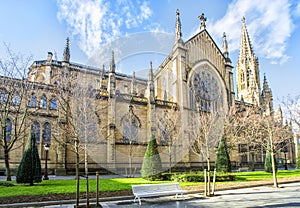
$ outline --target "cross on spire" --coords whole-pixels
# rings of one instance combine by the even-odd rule
[[[204,15],[204,13],[202,13],[202,14],[198,16],[199,20],[201,21],[200,30],[202,30],[206,28],[206,24],[205,23],[207,19]]]

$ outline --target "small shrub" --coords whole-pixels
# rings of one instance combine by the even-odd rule
[[[0,181],[0,186],[6,187],[10,187],[15,185],[11,183],[6,181]]]
[[[161,180],[164,181],[172,181],[172,179],[175,174],[173,173],[162,173],[161,176]]]
[[[202,172],[197,173],[193,172],[195,173],[190,173],[174,174],[171,179],[172,181],[185,182],[204,182],[204,173]],[[233,181],[236,179],[234,175],[228,174],[221,174],[216,176],[216,181],[220,182],[223,181]],[[211,177],[211,182],[213,179],[213,172],[211,172],[210,179]]]
[[[236,179],[234,175],[226,174],[222,175],[217,175],[216,180],[218,182],[231,181],[235,181]]]

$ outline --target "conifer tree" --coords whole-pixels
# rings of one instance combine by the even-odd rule
[[[226,139],[223,137],[222,136],[219,142],[217,155],[216,162],[216,168],[218,172],[231,172],[231,164],[229,154],[227,150]]]
[[[42,176],[40,160],[38,153],[38,148],[37,150],[35,135],[31,133],[27,141],[24,153],[19,166],[17,170],[16,178],[16,182],[19,183],[28,183],[32,186],[34,182],[41,182],[42,178]]]
[[[267,147],[265,159],[264,168],[266,172],[268,172],[272,173],[272,158],[271,154],[269,150],[269,144]],[[275,173],[277,170],[277,164],[275,159]]]
[[[158,174],[162,171],[162,165],[160,156],[158,150],[158,148],[155,136],[153,135],[151,135],[151,137],[148,143],[148,145],[145,153],[141,170],[142,177],[145,178],[146,178],[157,175]]]
[[[296,159],[296,169],[300,169],[300,149],[298,146],[298,155]]]

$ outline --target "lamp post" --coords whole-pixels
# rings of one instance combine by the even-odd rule
[[[49,180],[48,173],[47,163],[48,159],[48,152],[50,148],[50,146],[48,143],[44,145],[44,147],[46,155],[45,160],[45,164],[44,175],[43,180]]]
[[[288,170],[287,164],[287,160],[286,155],[288,151],[287,145],[286,142],[283,142],[282,145],[283,146],[281,150],[284,154],[284,169],[287,170]]]

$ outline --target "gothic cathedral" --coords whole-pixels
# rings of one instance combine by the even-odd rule
[[[54,60],[50,51],[46,60],[34,61],[28,71],[28,81],[35,84],[40,91],[30,91],[28,97],[31,108],[37,109],[37,113],[32,116],[32,130],[36,137],[39,147],[40,155],[44,154],[43,145],[50,143],[49,158],[50,162],[49,167],[57,174],[62,174],[75,168],[75,155],[70,130],[68,126],[68,115],[64,110],[67,105],[78,118],[83,140],[89,142],[85,146],[81,145],[80,157],[87,160],[91,169],[97,169],[101,168],[124,173],[129,167],[135,170],[140,170],[148,140],[152,134],[156,137],[163,165],[167,170],[170,160],[173,167],[192,167],[199,164],[199,157],[190,150],[191,141],[193,136],[190,132],[191,124],[196,112],[202,112],[226,114],[230,108],[244,104],[258,106],[264,109],[264,113],[273,114],[273,100],[272,93],[265,76],[261,89],[258,59],[253,52],[244,17],[242,23],[240,49],[238,61],[236,65],[236,92],[234,81],[233,67],[229,54],[226,33],[223,34],[223,44],[220,50],[206,28],[206,18],[203,13],[199,16],[200,22],[200,32],[186,41],[182,39],[180,16],[178,9],[176,15],[176,24],[174,45],[169,54],[157,69],[153,69],[151,62],[149,68],[148,79],[144,79],[131,75],[125,75],[117,72],[113,51],[108,70],[85,66],[70,62],[69,40],[67,40],[62,61]],[[16,150],[10,154],[14,165],[20,160],[21,154]],[[67,100],[63,100],[64,87],[67,82],[73,91],[66,96]],[[84,167],[83,160],[80,167]]]

